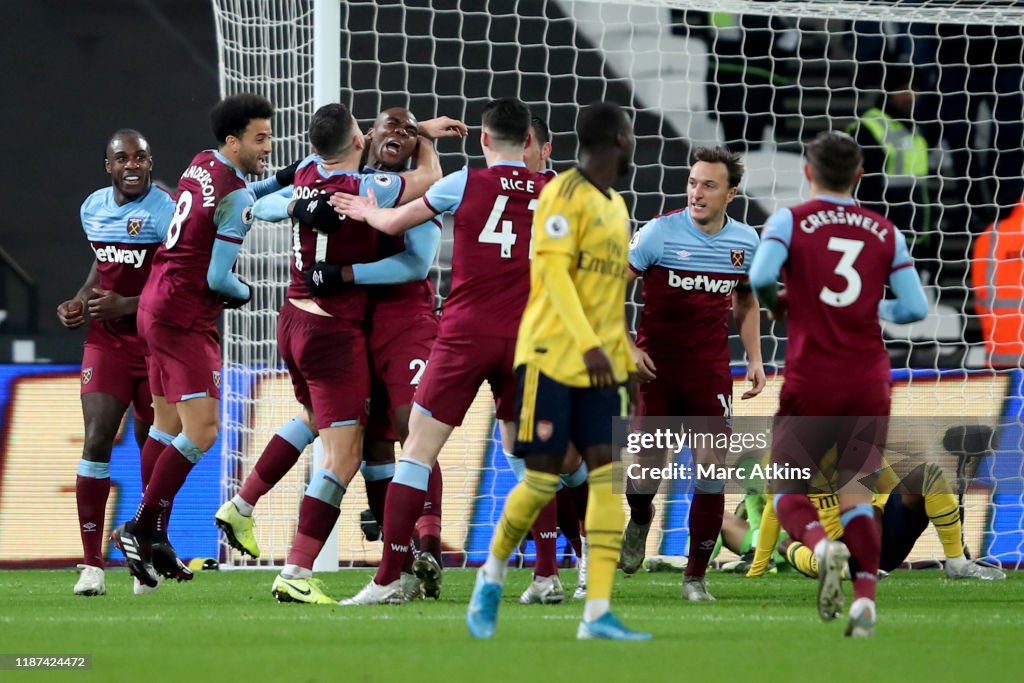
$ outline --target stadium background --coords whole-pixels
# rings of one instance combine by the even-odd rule
[[[74,468],[80,453],[82,434],[77,388],[77,363],[84,333],[60,330],[52,310],[78,288],[88,269],[91,256],[79,229],[77,209],[85,195],[108,182],[99,157],[99,146],[116,127],[136,127],[153,143],[156,162],[154,177],[171,187],[195,150],[210,146],[205,113],[218,96],[216,36],[209,0],[150,1],[50,0],[25,4],[3,3],[0,13],[5,28],[4,54],[21,67],[2,74],[6,92],[17,94],[18,106],[0,110],[0,123],[19,134],[11,136],[11,162],[2,170],[5,188],[24,188],[27,167],[44,171],[47,182],[8,194],[0,245],[33,284],[32,295],[14,269],[5,266],[0,284],[0,302],[7,315],[0,327],[0,362],[20,357],[35,363],[0,366],[0,566],[74,563],[79,551],[74,505]],[[512,481],[502,457],[494,458],[493,446],[463,453],[466,476],[447,477],[445,543],[478,554],[489,536],[489,524]],[[221,498],[219,443],[192,475],[177,504],[172,531],[181,556],[214,556],[218,551],[212,516]],[[495,52],[488,56],[497,74],[486,86],[499,92],[504,83],[530,102],[545,100],[549,80],[516,77],[514,67],[541,72],[546,51]],[[112,471],[117,493],[112,498],[108,523],[125,518],[139,500],[137,453],[129,426],[115,448]],[[644,112],[637,118],[638,167],[652,169],[661,158],[686,159],[687,145],[675,131],[663,145],[642,144],[669,124]],[[998,382],[997,391],[987,386],[970,411],[1009,419],[1020,414],[1021,376],[1019,370],[998,381],[986,374],[974,382]],[[1021,541],[1019,496],[992,509],[1007,517],[993,520],[997,532],[978,546],[998,555],[1004,542],[1017,560]],[[667,209],[680,204],[686,164],[680,162],[636,183],[663,188],[672,194]],[[575,71],[595,77],[577,82],[580,88],[593,87],[608,67],[598,49],[576,51]],[[272,497],[260,512],[261,532],[289,533],[295,510],[277,510]],[[364,503],[358,483],[344,509],[343,548],[361,546],[353,521]],[[606,90],[574,94],[579,100],[603,95],[626,103],[637,96],[626,79],[613,79]],[[558,117],[551,118],[558,158],[564,162],[571,154],[571,120]],[[494,428],[480,400],[465,430],[475,432],[477,442]],[[905,404],[910,414],[935,397],[927,383],[914,385]],[[766,208],[743,202],[730,212],[756,224],[766,215]],[[54,533],[42,542],[27,532],[29,520],[52,519]],[[353,106],[360,119],[372,116],[380,103],[374,95],[357,96]],[[255,414],[254,432],[268,432],[291,414]],[[348,44],[353,60],[372,61],[378,44]],[[283,385],[273,383],[245,388],[255,397],[287,395]],[[678,555],[685,546],[685,534],[667,534],[660,550]],[[354,90],[372,91],[387,74],[386,69],[350,84]],[[486,29],[502,35],[513,31],[509,17],[496,16]],[[1004,430],[1005,457],[1013,459],[1021,434]],[[571,49],[580,36],[553,31],[546,39]],[[637,215],[649,216],[656,212],[648,197],[634,197]],[[989,521],[969,515],[974,539]],[[557,3],[535,3],[538,13],[558,13]],[[373,560],[375,549],[349,556],[350,561]],[[671,506],[672,517],[685,520],[685,505]],[[38,53],[45,44],[47,59],[17,58]],[[771,347],[769,357],[779,357],[783,349]],[[438,101],[437,113],[446,113],[442,97]],[[483,465],[481,477],[468,470]]]

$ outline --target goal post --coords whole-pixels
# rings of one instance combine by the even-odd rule
[[[965,481],[966,537],[971,551],[1013,566],[1024,560],[1024,486],[1021,358],[991,368],[986,340],[994,318],[1024,321],[1020,287],[1005,287],[992,267],[999,249],[979,250],[979,234],[988,233],[992,245],[1011,243],[989,227],[1024,196],[1021,45],[1024,40],[1024,6],[1008,0],[833,1],[671,0],[517,0],[483,3],[466,0],[212,0],[217,30],[222,95],[254,91],[275,103],[273,166],[281,167],[307,153],[306,126],[316,106],[341,99],[365,125],[385,106],[408,106],[420,119],[449,114],[470,124],[469,138],[438,143],[445,172],[483,161],[477,137],[480,108],[492,97],[517,94],[550,123],[555,170],[570,168],[577,152],[573,127],[580,108],[597,99],[615,99],[633,115],[637,144],[633,171],[619,183],[637,225],[684,204],[689,152],[698,145],[727,144],[743,153],[747,171],[729,215],[759,227],[769,213],[806,197],[801,144],[823,129],[861,132],[868,114],[883,122],[886,89],[908,72],[917,95],[916,130],[927,145],[917,164],[872,174],[889,215],[899,217],[925,275],[930,314],[920,324],[883,326],[894,369],[893,419],[921,422],[922,441],[910,449],[941,463],[950,482]],[[276,316],[288,277],[288,233],[279,225],[257,223],[247,238],[236,269],[256,289],[252,305],[225,313],[223,498],[233,495],[274,431],[298,410],[276,348]],[[513,480],[495,443],[493,411],[485,388],[441,455],[445,481],[443,542],[449,562],[482,561],[490,531]],[[256,509],[256,530],[265,557],[249,563],[223,545],[221,552],[229,566],[279,565],[292,541],[310,454]],[[361,477],[356,477],[342,504],[337,555],[343,566],[377,562],[382,545],[363,540],[358,515],[367,507]],[[688,495],[665,490],[648,553],[685,554]],[[957,456],[942,444],[946,431],[966,425],[988,426],[995,435],[991,451],[957,470]],[[767,365],[782,369],[786,340],[784,327],[764,320],[762,346]],[[756,401],[740,401],[741,376],[736,378],[735,415],[773,413],[781,376]],[[448,287],[452,240],[448,229],[431,275],[442,298]],[[885,137],[894,127],[884,129],[878,146],[911,157],[914,135]],[[911,557],[916,561],[943,557],[933,530],[928,530]],[[734,329],[729,339],[735,369],[743,367],[742,348]],[[643,308],[638,296],[629,305],[632,325]],[[986,281],[1000,293],[978,297]],[[999,299],[1002,310],[984,306]],[[913,189],[900,196],[901,182]]]

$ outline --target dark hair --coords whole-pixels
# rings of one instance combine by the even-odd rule
[[[115,131],[110,137],[104,148],[104,159],[108,159],[108,152],[115,139],[134,137],[140,139],[148,145],[148,141],[142,133],[135,129],[123,128]]]
[[[216,104],[210,111],[210,122],[215,138],[220,144],[224,144],[228,136],[241,137],[252,119],[269,119],[273,116],[274,110],[273,105],[267,99],[257,95],[247,94],[239,94],[227,97]]]
[[[861,147],[852,137],[845,133],[825,130],[806,146],[805,155],[810,166],[812,178],[821,189],[844,192],[852,188],[856,179],[857,171],[861,168],[863,161],[863,153]]]
[[[528,106],[517,98],[511,96],[490,101],[484,106],[481,118],[482,125],[494,138],[503,143],[513,145],[522,145],[526,141],[531,123],[531,115]]]
[[[723,147],[718,146],[714,147],[699,147],[694,150],[691,156],[691,167],[695,162],[720,163],[725,165],[728,175],[728,184],[730,188],[737,187],[742,179],[745,169],[741,155]]]
[[[618,136],[629,123],[627,116],[620,106],[613,102],[599,101],[591,104],[580,112],[577,122],[577,134],[581,150],[594,150],[614,144]]]
[[[314,113],[309,126],[308,133],[310,142],[321,157],[333,157],[345,152],[351,143],[353,121],[351,113],[345,105],[340,103],[333,103],[322,106]]]
[[[551,137],[550,130],[546,121],[542,118],[538,116],[531,116],[531,124],[536,134],[538,144],[541,146],[551,141]]]

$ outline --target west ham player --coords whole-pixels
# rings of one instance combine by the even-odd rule
[[[423,333],[406,337],[391,335],[372,358],[384,366],[386,376],[393,380],[389,386],[399,403],[395,409],[397,430],[403,439],[407,430],[401,414],[408,415],[396,393],[419,377],[418,357],[425,364],[436,323],[434,319],[432,293],[424,279],[436,253],[441,233],[433,221],[409,231],[404,240],[397,238],[397,253],[393,242],[391,255],[380,262],[340,266],[342,280],[359,284],[401,283],[412,280],[411,285],[369,288],[371,331],[373,327],[374,299],[382,297],[386,304],[381,309],[393,323],[403,295],[413,308],[404,310],[421,325],[417,329]],[[418,123],[405,109],[392,109],[381,113],[367,137],[369,169],[363,172],[373,176],[375,170],[402,171],[413,154],[418,153],[418,167],[395,178],[403,189],[400,201],[416,200],[439,175],[436,154],[430,145],[417,146],[417,132],[429,139],[462,135],[466,127],[458,120],[442,117]],[[314,440],[316,429],[304,412],[276,432],[236,495],[218,510],[216,520],[231,545],[242,552],[258,557],[260,552],[253,532],[252,508],[293,466],[306,446]],[[393,466],[394,448],[392,439],[382,447],[375,445],[377,451],[389,451],[390,460],[383,458],[362,469],[373,509],[382,517],[384,496]],[[272,205],[281,199],[272,195],[257,203],[254,210],[259,218],[275,218]],[[372,401],[368,430],[375,424],[374,413],[383,410]],[[321,275],[331,269],[331,263],[316,263]],[[385,428],[391,430],[386,402],[383,406]],[[408,318],[403,321],[403,331],[408,331]]]
[[[635,141],[628,119],[617,105],[599,101],[581,112],[577,126],[581,154],[578,167],[561,175],[545,188],[534,220],[530,296],[520,326],[515,359],[518,378],[516,453],[526,461],[526,477],[510,492],[494,533],[487,560],[479,571],[467,614],[467,628],[475,638],[491,638],[496,630],[498,609],[510,555],[544,506],[554,497],[564,456],[571,442],[588,462],[590,493],[586,516],[589,544],[587,600],[577,632],[578,639],[648,640],[652,636],[626,628],[610,610],[611,591],[618,560],[624,519],[621,496],[613,492],[612,425],[615,418],[626,416],[631,400],[626,384],[636,370],[629,348],[624,307],[628,269],[629,215],[623,198],[610,188],[616,177],[628,171]]]
[[[532,209],[547,178],[529,171],[522,160],[529,136],[530,114],[526,105],[514,97],[490,101],[483,109],[481,143],[488,166],[485,170],[465,168],[437,182],[422,199],[392,212],[352,196],[331,197],[337,211],[360,218],[387,234],[397,234],[448,210],[455,218],[451,293],[445,303],[439,333],[415,395],[409,433],[387,495],[384,528],[384,554],[376,576],[361,592],[341,604],[358,605],[401,601],[399,575],[406,557],[415,521],[422,510],[430,472],[452,430],[461,423],[483,380],[489,381],[494,397],[504,440],[511,437],[515,386],[513,353],[519,318],[528,296],[529,232]]]
[[[376,193],[386,207],[396,205],[406,183],[400,175],[360,173],[360,161],[365,140],[354,117],[343,104],[329,104],[317,110],[309,127],[310,142],[316,153],[299,164],[288,214],[296,217],[290,287],[278,321],[278,347],[291,376],[296,397],[324,443],[324,464],[313,473],[301,504],[297,531],[285,566],[273,583],[272,593],[278,600],[320,604],[334,604],[312,576],[313,563],[337,520],[341,500],[361,461],[363,432],[367,417],[370,386],[366,339],[363,328],[369,302],[368,289],[343,283],[339,272],[348,265],[375,261],[378,252],[377,233],[353,217],[338,216],[325,200],[333,192]],[[429,141],[422,141],[421,168],[440,178],[440,165]],[[271,205],[280,194],[267,199]],[[280,220],[284,214],[266,217]]]
[[[846,636],[871,636],[876,620],[875,594],[880,557],[880,539],[871,505],[872,493],[864,483],[880,468],[890,406],[891,366],[880,334],[879,317],[904,324],[926,316],[926,300],[902,233],[885,218],[856,204],[851,194],[863,172],[860,146],[844,133],[824,132],[807,146],[805,171],[813,199],[792,208],[780,210],[770,217],[749,277],[757,295],[776,317],[789,316],[785,379],[773,435],[772,458],[778,465],[817,466],[833,444],[838,448],[838,470],[844,483],[838,492],[844,542],[829,540],[803,482],[776,480],[774,505],[781,524],[794,539],[813,549],[820,566],[818,608],[823,621],[834,619],[842,609],[841,572],[852,555],[854,596]],[[882,300],[887,281],[898,298]],[[776,290],[780,271],[784,277],[785,295]],[[807,416],[848,416],[822,421]]]
[[[113,133],[105,149],[105,167],[112,184],[89,195],[79,211],[84,232],[96,257],[86,281],[73,298],[58,305],[57,313],[62,324],[71,330],[84,324],[86,307],[92,320],[87,335],[82,363],[81,398],[85,429],[84,447],[76,482],[76,497],[84,555],[73,594],[90,596],[105,594],[103,545],[106,507],[110,489],[110,462],[113,443],[127,407],[133,405],[136,438],[141,448],[154,418],[144,351],[136,329],[137,300],[147,279],[157,247],[163,241],[175,203],[169,194],[151,183],[153,160],[149,144],[140,132],[124,128]],[[147,483],[150,472],[143,468],[143,487]]]
[[[180,579],[191,579],[191,574],[176,558],[160,519],[196,463],[214,443],[218,434],[221,354],[216,322],[224,306],[241,306],[251,298],[251,288],[232,273],[233,264],[252,221],[252,206],[255,196],[278,189],[284,180],[275,177],[247,187],[245,174],[263,174],[271,147],[271,103],[254,95],[236,95],[224,99],[211,109],[210,122],[220,149],[200,152],[181,176],[176,206],[163,244],[154,257],[153,268],[139,301],[138,325],[148,350],[149,376],[156,409],[172,406],[182,429],[160,453],[134,519],[114,530],[113,538],[133,576],[146,586],[156,587],[159,573]]]
[[[687,185],[688,208],[653,219],[634,235],[630,251],[631,281],[643,275],[644,306],[634,356],[641,376],[639,416],[731,417],[733,383],[729,365],[728,316],[732,310],[748,360],[746,376],[752,387],[741,396],[744,400],[758,395],[766,384],[760,348],[760,309],[746,277],[759,241],[752,227],[726,216],[727,205],[735,198],[744,170],[740,156],[722,147],[698,148],[694,153]],[[707,590],[705,575],[722,523],[724,508],[724,482],[698,478],[689,513],[689,556],[683,584],[683,597],[691,601],[715,600]],[[640,568],[652,519],[657,480],[650,491],[627,493],[631,514],[622,542],[622,568],[627,575]],[[723,454],[695,450],[694,459],[702,463],[721,462]]]

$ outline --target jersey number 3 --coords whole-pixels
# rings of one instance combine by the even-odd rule
[[[500,245],[500,258],[512,258],[512,247],[516,244],[518,237],[514,231],[512,220],[502,218],[510,196],[498,195],[490,213],[487,221],[478,237],[478,242]],[[539,199],[534,198],[528,203],[528,208],[531,213],[535,210]]]
[[[846,307],[854,303],[858,298],[862,289],[862,280],[860,275],[854,267],[855,262],[865,245],[863,241],[837,237],[831,237],[828,242],[827,249],[841,254],[840,259],[833,272],[846,280],[846,287],[842,290],[837,292],[827,287],[823,288],[819,294],[819,299],[825,304],[839,308]]]

